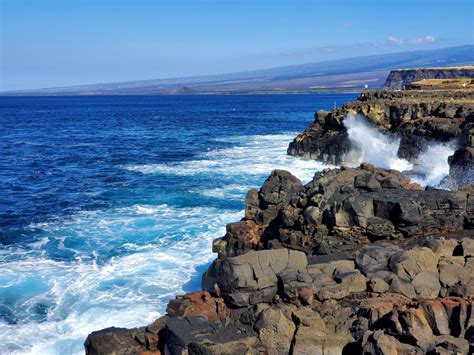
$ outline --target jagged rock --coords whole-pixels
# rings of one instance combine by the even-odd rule
[[[420,353],[466,353],[474,342],[474,306],[467,291],[472,278],[464,279],[466,268],[474,258],[468,257],[471,239],[438,239],[429,238],[398,246],[382,243],[365,246],[358,251],[355,260],[326,257],[310,257],[311,264],[306,266],[306,256],[302,253],[283,249],[254,252],[221,260],[221,264],[227,263],[232,266],[230,274],[223,273],[233,289],[230,293],[222,292],[222,298],[207,292],[196,292],[171,300],[167,310],[169,315],[146,327],[130,330],[114,328],[91,334],[85,344],[88,354],[130,353],[143,354],[191,354],[292,353],[296,354],[335,353]],[[267,275],[275,275],[271,282],[277,282],[275,294],[262,303],[251,304],[254,290],[262,291],[257,286]],[[441,286],[436,272],[432,271],[435,266],[439,269],[444,289],[450,294],[462,297],[450,298],[438,298]],[[378,276],[364,277],[363,267],[367,274],[385,274],[385,279]],[[455,275],[442,269],[446,267],[456,267]],[[230,304],[241,308],[228,309],[223,301]],[[401,280],[396,273],[405,278]],[[387,286],[393,293],[387,292]]]
[[[356,113],[366,116],[370,123],[379,128],[382,132],[394,134],[401,136],[398,154],[401,158],[413,160],[433,141],[445,142],[455,140],[459,143],[459,149],[449,158],[450,170],[450,177],[442,184],[455,187],[474,183],[473,169],[474,165],[474,91],[470,89],[461,90],[441,89],[443,90],[403,91],[387,91],[363,92],[357,99],[329,112],[321,111],[315,113],[315,120],[305,131],[298,135],[288,147],[288,154],[309,159],[321,160],[334,164],[344,163],[351,148],[348,133],[343,123],[345,116],[349,113]],[[383,182],[372,179],[375,189],[379,188],[378,183],[386,188],[393,182],[389,180]]]
[[[255,210],[255,193],[252,193],[251,211],[246,214],[260,216],[265,214],[265,221],[258,219],[245,219],[228,225],[226,236],[214,242],[214,251],[218,252],[220,258],[239,255],[252,250],[271,249],[284,247],[302,251],[309,255],[338,253],[353,254],[361,245],[382,239],[388,241],[400,239],[404,237],[417,237],[425,235],[445,235],[450,232],[457,232],[469,227],[465,222],[470,216],[469,203],[470,189],[457,192],[431,189],[420,190],[418,186],[412,185],[407,177],[398,172],[376,168],[362,164],[365,169],[342,168],[319,173],[303,188],[297,179],[280,171],[274,172],[266,182],[259,194],[259,211]],[[370,181],[384,182],[388,180],[392,181],[389,187],[366,185]],[[288,192],[276,193],[277,185],[281,189]],[[288,191],[293,191],[292,197]]]
[[[426,317],[435,335],[450,335],[450,329],[449,318],[446,310],[440,302],[436,301],[430,301],[428,300],[424,302],[423,306],[427,317]]]
[[[203,291],[180,296],[168,303],[167,315],[146,327],[134,329],[109,329],[89,335],[85,345],[89,354],[254,354],[324,354],[439,353],[472,351],[474,343],[474,235],[469,223],[470,188],[458,191],[420,190],[401,174],[364,164],[358,169],[346,168],[319,173],[303,188],[290,175],[280,172],[273,174],[263,194],[252,192],[247,195],[247,217],[229,226],[225,237],[217,239],[212,245],[218,256],[203,276]],[[271,221],[260,219],[262,210],[267,216],[278,210]],[[380,190],[370,183],[369,172],[380,184]],[[277,186],[283,186],[286,192],[277,191]],[[390,184],[381,183],[387,179],[393,180]]]

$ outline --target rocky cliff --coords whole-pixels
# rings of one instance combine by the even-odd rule
[[[402,90],[409,86],[413,82],[419,81],[425,79],[446,79],[469,78],[474,78],[474,66],[466,66],[464,67],[429,68],[409,69],[404,69],[392,70],[386,80],[384,85],[384,89],[391,90]]]
[[[473,171],[474,163],[472,159],[471,149],[473,144],[472,131],[474,127],[474,90],[470,89],[452,90],[441,89],[424,91],[419,90],[363,92],[357,99],[329,112],[323,111],[316,112],[314,122],[291,142],[288,149],[288,154],[305,158],[321,160],[335,164],[344,163],[351,146],[346,128],[343,122],[347,114],[352,112],[362,114],[376,127],[383,132],[393,134],[400,137],[398,156],[413,161],[430,142],[444,142],[455,140],[462,150],[454,155],[452,162],[452,166],[454,177],[463,175],[463,171]],[[474,183],[474,174],[469,174],[466,181],[455,181],[459,183]]]
[[[459,191],[446,191],[412,185],[404,174],[363,164],[360,168],[344,168],[320,172],[305,186],[287,171],[274,171],[259,190],[250,190],[247,195],[245,217],[240,222],[229,224],[225,236],[214,241],[213,247],[218,257],[203,276],[202,290],[178,297],[169,303],[166,315],[150,325],[135,329],[109,328],[90,334],[85,343],[86,354],[427,354],[469,354],[474,350],[474,187],[468,186]]]

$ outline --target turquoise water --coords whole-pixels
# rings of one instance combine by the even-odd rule
[[[89,332],[109,326],[130,327],[146,324],[163,314],[167,301],[175,295],[198,288],[200,274],[212,259],[211,240],[224,234],[226,224],[243,218],[245,192],[252,187],[259,187],[273,168],[288,169],[305,182],[323,167],[320,163],[304,161],[286,155],[287,143],[313,120],[313,112],[318,109],[328,109],[353,99],[355,95],[322,95],[99,97],[0,98],[0,299],[0,353],[74,354],[83,352],[83,342]]]

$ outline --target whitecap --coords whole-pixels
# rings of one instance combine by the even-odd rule
[[[289,134],[244,136],[233,137],[225,142],[231,142],[236,144],[229,148],[215,149],[202,153],[197,159],[175,163],[161,164],[128,165],[123,167],[128,170],[145,174],[155,174],[188,175],[205,174],[203,175],[218,174],[235,177],[244,176],[268,176],[271,171],[275,169],[287,170],[299,178],[305,183],[312,179],[314,174],[330,166],[321,162],[316,161],[304,160],[290,156],[286,154],[289,142],[291,142],[296,134]]]
[[[84,211],[74,216],[42,225],[42,231],[48,235],[49,242],[60,241],[62,248],[68,248],[81,258],[67,261],[56,260],[44,253],[48,248],[48,243],[36,243],[34,249],[15,247],[16,257],[10,260],[6,256],[9,252],[8,248],[3,249],[0,255],[2,266],[0,297],[11,297],[11,306],[17,318],[17,324],[0,323],[1,344],[0,353],[65,354],[82,354],[84,338],[92,331],[110,326],[134,327],[151,322],[163,313],[168,300],[178,294],[184,293],[183,285],[196,275],[196,268],[212,260],[211,241],[225,233],[225,225],[242,217],[244,211],[235,211],[206,207],[179,208],[166,205],[133,205],[128,207],[99,211]],[[97,251],[113,251],[118,248],[129,251],[99,262]],[[47,309],[42,320],[35,319],[38,307]],[[145,222],[138,232],[134,226],[141,222]]]

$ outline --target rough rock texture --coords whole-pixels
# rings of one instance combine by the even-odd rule
[[[423,189],[411,183],[407,177],[396,171],[375,168],[369,164],[362,164],[360,168],[343,168],[317,173],[305,187],[294,177],[290,177],[288,172],[276,171],[266,180],[260,191],[250,190],[247,196],[247,206],[245,216],[242,221],[228,225],[226,236],[214,241],[214,250],[220,257],[241,255],[251,250],[286,248],[303,251],[308,255],[339,253],[353,255],[356,249],[362,245],[379,240],[387,240],[398,243],[409,237],[418,237],[428,235],[444,235],[449,232],[463,232],[472,224],[474,209],[474,190],[470,187],[456,192],[429,188]],[[219,258],[214,264],[220,264]]]
[[[418,81],[425,79],[446,79],[469,78],[474,78],[474,67],[460,67],[438,68],[401,69],[397,70],[392,70],[386,80],[383,88],[390,90],[400,90],[404,89],[412,83]]]
[[[329,112],[320,111],[315,114],[315,121],[302,133],[297,136],[289,145],[288,154],[305,158],[321,160],[335,164],[339,164],[344,161],[351,147],[343,120],[349,112],[359,113],[367,117],[370,122],[378,127],[381,131],[395,134],[401,137],[398,156],[411,160],[417,157],[427,143],[434,141],[446,142],[453,140],[458,140],[460,147],[468,146],[466,138],[474,120],[474,90],[454,90],[410,91],[395,92],[387,91],[365,92],[361,94],[359,98]]]
[[[247,193],[245,218],[241,222],[230,224],[225,237],[216,240],[213,247],[219,256],[203,276],[203,291],[190,293],[170,301],[166,315],[148,326],[131,330],[110,328],[90,334],[85,343],[86,354],[375,354],[468,354],[474,352],[474,237],[471,194],[473,186],[454,192],[430,189],[421,190],[400,173],[376,168],[364,163],[359,169],[339,169],[316,174],[313,181],[304,186],[288,172],[274,171],[259,191],[252,190]]]
[[[428,82],[432,84],[429,90],[419,89],[420,85],[408,85],[410,90],[400,91],[365,91],[357,99],[329,112],[323,111],[316,112],[314,122],[291,142],[288,148],[288,154],[305,158],[320,160],[334,164],[350,163],[351,142],[343,122],[347,114],[352,113],[364,115],[369,122],[385,133],[401,137],[397,156],[413,161],[433,142],[452,142],[458,146],[458,150],[449,158],[450,175],[442,184],[453,188],[474,183],[474,92],[471,79],[465,79],[471,81],[457,89],[452,89],[442,80],[434,86],[432,82],[437,80],[421,80],[416,83]],[[387,80],[387,88],[400,88],[415,80],[437,77],[442,78],[474,77],[474,67],[465,68],[433,69],[392,71]]]
[[[237,267],[229,270],[223,265],[215,284],[225,286],[225,293],[220,286],[211,294],[207,292],[191,293],[170,302],[167,315],[146,327],[131,330],[109,329],[92,333],[86,341],[86,353],[91,354],[322,354],[412,354],[447,354],[451,353],[468,354],[474,347],[474,258],[472,251],[474,244],[472,237],[457,239],[433,238],[420,238],[414,245],[397,246],[390,244],[374,243],[359,249],[354,258],[329,261],[310,257],[307,263],[305,253],[283,249],[255,251],[239,256],[225,258],[225,262]],[[264,280],[265,288],[272,287],[272,296],[255,302],[251,301],[253,292],[260,290]],[[244,271],[248,265],[255,273]],[[237,297],[236,293],[248,295]]]
[[[469,184],[474,184],[474,123],[472,122],[466,125],[460,138],[460,144],[461,148],[455,151],[453,155],[449,157],[450,173],[447,179],[454,185],[461,186]]]

